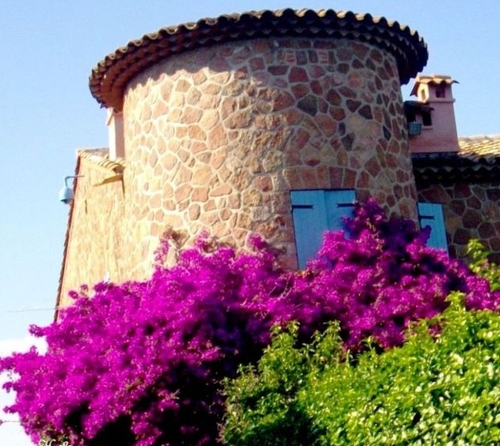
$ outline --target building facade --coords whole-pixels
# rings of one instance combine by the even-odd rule
[[[354,201],[373,196],[390,214],[430,223],[438,245],[448,242],[451,254],[459,255],[463,239],[483,234],[491,249],[498,250],[500,230],[497,195],[498,183],[487,176],[472,178],[467,197],[459,181],[445,182],[447,167],[441,164],[439,175],[428,175],[436,160],[446,159],[460,171],[461,156],[453,113],[452,80],[444,76],[418,77],[414,92],[419,100],[403,103],[400,85],[417,76],[428,60],[426,44],[416,32],[384,18],[335,11],[285,10],[231,15],[163,29],[135,41],[105,58],[91,73],[90,88],[97,101],[108,109],[109,148],[79,151],[76,173],[84,176],[75,180],[75,200],[71,207],[59,293],[58,306],[68,305],[67,292],[83,283],[95,283],[108,276],[114,281],[145,278],[151,271],[153,253],[163,232],[169,228],[184,233],[187,245],[204,230],[236,247],[245,247],[250,234],[258,233],[283,252],[282,261],[289,267],[303,266],[319,245],[324,229],[336,229]],[[469,227],[478,215],[491,215],[488,226]],[[491,173],[500,166],[496,157],[489,165]]]

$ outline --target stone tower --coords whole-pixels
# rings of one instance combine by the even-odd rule
[[[244,247],[250,233],[258,233],[285,252],[284,261],[292,267],[297,265],[296,244],[292,213],[291,192],[311,190],[352,190],[359,201],[371,195],[391,213],[416,219],[416,195],[400,86],[416,75],[425,65],[428,57],[426,45],[416,32],[396,22],[352,12],[286,10],[235,14],[162,29],[133,42],[109,55],[93,71],[90,78],[91,92],[100,104],[109,109],[112,158],[116,157],[124,167],[122,190],[109,206],[121,206],[114,231],[120,255],[126,254],[127,259],[114,262],[113,280],[146,276],[150,270],[151,255],[164,228],[168,226],[181,229],[192,239],[203,230],[208,230],[223,241]],[[73,219],[82,211],[84,188],[81,180],[76,192]]]

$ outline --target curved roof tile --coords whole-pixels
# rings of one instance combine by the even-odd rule
[[[482,136],[466,137],[459,138],[459,152],[416,153],[412,154],[413,170],[417,183],[429,184],[440,183],[451,183],[459,181],[472,182],[497,181],[500,176],[500,135],[486,135]]]
[[[369,14],[358,14],[348,11],[335,11],[328,8],[316,11],[308,9],[295,10],[291,9],[252,11],[239,14],[224,15],[217,18],[206,18],[201,20],[163,28],[131,42],[105,57],[92,71],[89,81],[91,93],[102,106],[121,110],[124,90],[131,79],[146,68],[168,57],[194,48],[243,39],[290,36],[297,36],[331,38],[345,37],[369,42],[392,53],[397,61],[401,84],[405,83],[423,69],[428,59],[427,45],[417,32],[395,21],[389,21],[383,17],[374,17]]]

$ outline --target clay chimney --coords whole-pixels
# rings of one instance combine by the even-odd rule
[[[405,111],[408,123],[410,150],[415,153],[430,152],[457,152],[459,148],[454,109],[454,99],[452,93],[452,83],[458,83],[449,76],[441,75],[418,75],[410,95],[418,97],[416,101],[405,101]]]

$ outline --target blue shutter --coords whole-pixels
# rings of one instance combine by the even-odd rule
[[[314,190],[308,190],[306,191],[291,191],[291,201],[297,252],[299,268],[304,268],[308,260],[314,258],[322,244],[324,231],[329,230],[337,231],[343,228],[342,216],[352,215],[352,210],[355,200],[355,193],[351,190],[334,191]]]
[[[442,209],[442,205],[438,204],[424,203],[418,203],[419,220],[421,228],[428,226],[430,226],[431,230],[430,237],[427,243],[428,246],[434,248],[447,250],[447,242],[444,221]]]
[[[326,191],[325,195],[327,218],[327,229],[330,231],[338,231],[344,229],[343,217],[347,216],[352,217],[354,205],[356,199],[354,190],[339,190],[337,191]]]

